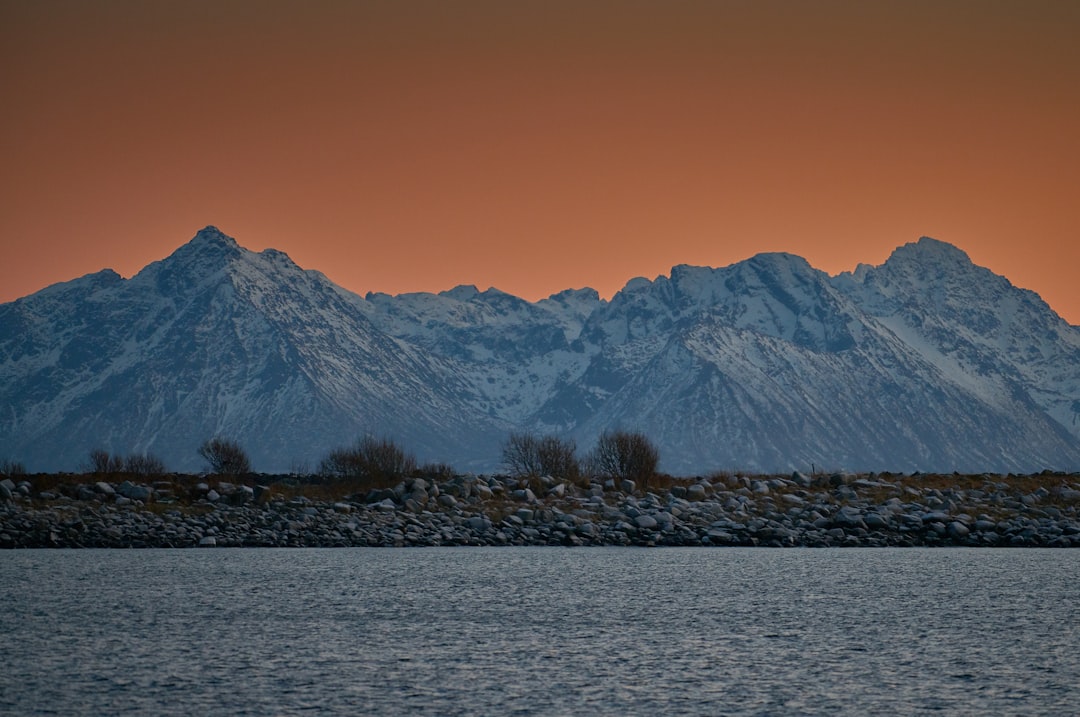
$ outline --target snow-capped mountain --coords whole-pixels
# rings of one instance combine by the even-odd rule
[[[471,408],[472,387],[460,379],[456,365],[375,328],[367,317],[363,299],[337,287],[318,272],[302,270],[280,251],[249,252],[210,226],[168,258],[147,267],[128,281],[108,271],[49,288],[0,307],[0,433],[4,438],[0,449],[38,470],[73,469],[96,447],[122,453],[152,452],[177,470],[198,468],[196,449],[210,435],[232,436],[248,448],[258,469],[283,470],[315,463],[332,448],[349,443],[365,432],[404,436],[417,453],[466,462],[471,455],[497,452],[498,435],[506,425]]]
[[[464,285],[438,294],[354,295],[273,250],[249,252],[211,226],[174,253],[126,280],[107,269],[0,306],[0,456],[21,460],[33,470],[74,470],[95,447],[121,453],[153,452],[174,469],[199,469],[196,447],[213,434],[234,437],[248,449],[257,470],[281,471],[314,466],[327,451],[367,433],[392,437],[424,460],[447,461],[462,469],[498,468],[501,443],[512,429],[572,436],[586,450],[604,428],[641,429],[659,445],[663,469],[682,475],[729,469],[780,471],[797,469],[1017,471],[1080,468],[1080,329],[1066,323],[1035,295],[974,264],[959,249],[927,238],[899,248],[885,264],[830,278],[795,256],[768,253],[721,269],[678,265],[667,278],[632,280],[608,302],[589,289],[565,291],[538,302]]]

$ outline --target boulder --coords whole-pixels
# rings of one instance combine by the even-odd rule
[[[535,495],[530,488],[514,490],[511,494],[513,498],[517,500],[531,503],[536,501]]]
[[[871,530],[882,530],[888,528],[888,521],[878,513],[868,513],[862,518],[867,528]]]
[[[633,519],[636,526],[641,529],[653,529],[657,527],[658,523],[655,518],[646,514],[639,515]]]
[[[970,531],[964,524],[958,521],[948,523],[947,530],[949,537],[956,539],[961,539],[967,537]]]
[[[469,528],[474,531],[483,531],[491,527],[490,523],[484,516],[472,516],[466,520],[466,523]]]
[[[201,538],[198,544],[199,547],[216,547],[217,543],[215,536],[207,536],[202,538]]]
[[[687,488],[686,499],[693,501],[701,501],[706,499],[707,493],[705,486],[699,483],[691,485]]]
[[[96,491],[106,496],[111,496],[115,495],[115,490],[110,483],[103,481],[99,481],[94,486]]]

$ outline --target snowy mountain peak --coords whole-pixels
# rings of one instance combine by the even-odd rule
[[[468,301],[474,298],[480,294],[478,288],[474,285],[459,285],[449,290],[443,291],[439,295],[459,301]]]
[[[176,250],[166,261],[174,260],[183,262],[194,261],[198,262],[207,259],[214,261],[225,257],[232,258],[246,252],[234,239],[226,235],[213,226],[208,226],[201,230],[188,242]]]
[[[71,469],[96,448],[122,452],[152,451],[181,471],[199,467],[196,448],[207,436],[226,434],[245,445],[259,470],[284,470],[370,432],[394,438],[426,459],[445,460],[461,468],[490,470],[499,462],[500,444],[510,431],[559,432],[587,448],[602,430],[618,427],[643,431],[659,445],[663,469],[684,474],[728,468],[788,471],[813,464],[859,470],[1033,470],[1080,467],[1080,332],[1057,317],[1037,296],[972,263],[960,249],[928,237],[900,248],[882,265],[831,278],[792,254],[762,254],[723,268],[675,265],[668,276],[633,279],[608,302],[591,289],[566,290],[534,303],[491,289],[462,285],[441,293],[356,296],[274,250],[251,252],[211,225],[167,257],[126,281],[108,269],[0,306],[0,457],[11,456],[42,470]]]
[[[190,243],[201,245],[213,245],[238,246],[235,240],[224,233],[214,225],[208,225],[197,232]]]
[[[924,237],[913,243],[908,243],[896,249],[885,263],[896,262],[910,262],[925,265],[960,267],[971,267],[972,263],[967,253],[951,244],[929,237]]]

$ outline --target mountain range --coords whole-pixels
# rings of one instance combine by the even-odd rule
[[[497,290],[462,286],[440,293],[356,295],[274,250],[248,251],[214,227],[206,227],[170,256],[125,279],[109,269],[56,285],[0,306],[0,457],[22,461],[32,471],[76,470],[95,448],[123,454],[153,453],[176,471],[202,468],[196,448],[215,434],[239,440],[260,472],[311,470],[328,451],[368,434],[392,438],[422,459],[445,462],[461,470],[497,470],[503,442],[512,430],[560,435],[587,451],[606,429],[642,430],[659,448],[662,469],[679,476],[724,470],[773,471],[802,470],[1016,472],[1080,468],[1080,329],[1061,319],[1038,295],[972,263],[962,250],[928,237],[898,248],[884,264],[830,277],[793,254],[762,254],[723,268],[675,266],[667,277],[633,279],[608,301],[591,289],[567,290],[533,303]]]

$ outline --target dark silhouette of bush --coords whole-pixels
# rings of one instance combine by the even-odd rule
[[[112,455],[108,452],[101,449],[95,449],[90,452],[89,459],[89,473],[104,475],[124,472],[124,458],[120,455]]]
[[[511,433],[503,447],[503,460],[512,476],[520,478],[530,478],[546,476],[574,482],[580,479],[580,466],[576,456],[576,446],[573,441],[552,436],[539,437],[526,433]]]
[[[26,474],[26,469],[24,464],[20,462],[11,460],[0,461],[0,476],[11,477],[22,476]]]
[[[623,431],[605,431],[600,437],[596,446],[589,459],[589,466],[596,475],[607,478],[632,480],[646,490],[651,479],[655,476],[659,459],[658,449],[643,434]]]
[[[318,473],[325,479],[356,482],[373,487],[393,483],[416,470],[416,462],[413,456],[405,451],[390,439],[365,436],[359,440],[351,447],[335,449],[320,462]]]
[[[198,450],[199,455],[209,463],[211,473],[221,475],[244,475],[252,472],[249,457],[238,442],[220,437],[215,437],[203,443]]]
[[[126,457],[119,454],[112,454],[101,449],[95,449],[90,452],[88,472],[99,475],[130,474],[141,476],[150,476],[166,474],[167,470],[162,460],[151,454],[133,454]]]
[[[123,472],[139,476],[157,476],[165,474],[167,471],[164,462],[157,457],[151,454],[132,454],[123,460]]]

